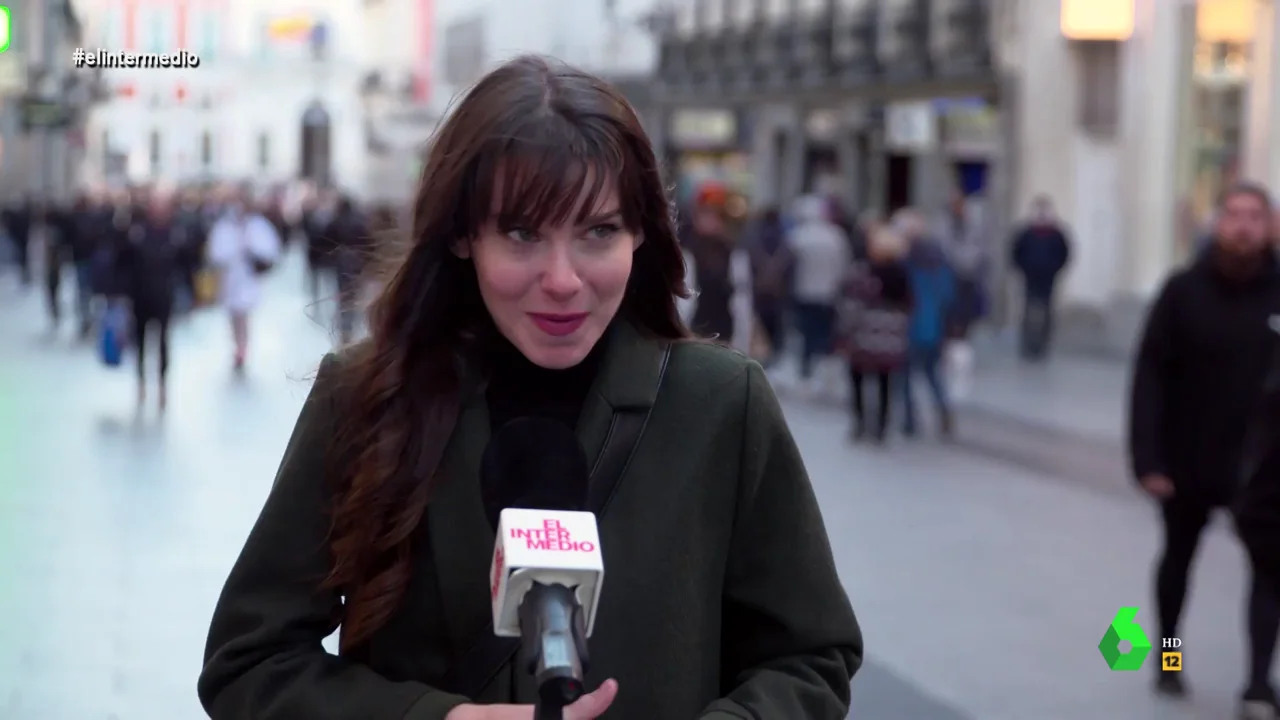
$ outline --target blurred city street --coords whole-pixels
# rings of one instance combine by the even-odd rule
[[[983,360],[978,393],[987,403],[960,414],[960,439],[952,446],[921,439],[908,453],[901,439],[880,450],[847,444],[845,415],[835,408],[787,400],[787,411],[825,511],[841,573],[864,628],[868,661],[855,680],[852,718],[859,720],[1130,720],[1229,717],[1242,679],[1242,561],[1226,527],[1216,527],[1201,550],[1183,641],[1191,698],[1183,709],[1156,700],[1149,691],[1153,672],[1110,673],[1096,647],[1117,607],[1138,604],[1143,625],[1152,628],[1148,570],[1156,543],[1154,513],[1131,489],[1118,463],[1116,417],[1124,399],[1106,382],[1121,382],[1124,373],[1065,360],[1027,371],[996,354]],[[0,293],[0,549],[5,578],[0,601],[0,719],[9,720],[193,720],[203,716],[194,692],[205,634],[218,591],[261,505],[315,367],[330,341],[304,294],[301,257],[294,256],[272,276],[244,379],[233,376],[227,328],[219,311],[204,311],[175,329],[169,413],[161,420],[153,407],[136,416],[132,370],[102,368],[92,347],[47,334],[38,292],[23,297],[5,276]]]

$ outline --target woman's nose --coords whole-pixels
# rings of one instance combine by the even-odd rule
[[[582,281],[574,265],[570,248],[566,245],[562,246],[557,243],[552,246],[542,278],[542,284],[543,290],[553,297],[566,298],[575,294],[582,288]]]

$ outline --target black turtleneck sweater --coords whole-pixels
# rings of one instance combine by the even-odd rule
[[[489,422],[494,434],[510,421],[520,418],[547,418],[575,429],[584,403],[599,370],[605,341],[600,339],[581,363],[563,370],[549,370],[533,364],[514,346],[503,338],[493,352],[493,364],[490,368],[488,387],[485,391],[485,400],[489,407]],[[484,497],[485,507],[511,507],[521,495],[517,488],[494,488],[481,473],[480,492]]]
[[[531,416],[549,418],[575,429],[584,402],[598,371],[605,341],[600,340],[583,361],[577,365],[563,370],[553,370],[540,367],[531,362],[513,345],[503,337],[495,350],[486,395],[492,430],[496,431],[508,422],[521,417]]]

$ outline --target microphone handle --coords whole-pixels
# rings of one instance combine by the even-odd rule
[[[535,711],[534,720],[564,720],[564,715],[563,708],[555,704],[548,704],[540,699],[535,706]]]

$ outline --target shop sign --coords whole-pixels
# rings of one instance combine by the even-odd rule
[[[688,149],[725,147],[734,145],[737,141],[738,131],[737,118],[732,110],[677,110],[672,114],[670,130],[670,141],[675,146]]]

